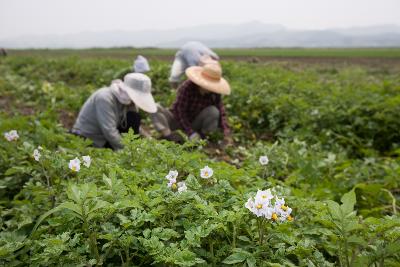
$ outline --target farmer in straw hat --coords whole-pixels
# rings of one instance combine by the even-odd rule
[[[187,68],[194,66],[199,66],[200,64],[201,58],[205,56],[209,57],[214,60],[219,60],[218,55],[205,45],[199,42],[195,41],[185,43],[176,54],[171,70],[169,81],[173,88],[177,88],[181,79]]]
[[[174,131],[178,129],[183,129],[191,140],[205,137],[208,134],[217,130],[220,125],[224,134],[224,139],[225,143],[232,143],[229,135],[230,131],[228,125],[224,106],[220,95],[229,95],[231,91],[230,87],[227,81],[222,78],[222,70],[220,64],[216,61],[207,60],[203,66],[194,66],[187,69],[186,74],[188,78],[178,89],[178,95],[176,100],[170,110],[158,105],[157,113],[151,115],[152,120],[156,129],[162,134],[165,139],[177,142],[180,142],[179,135]]]
[[[109,147],[115,149],[120,149],[123,147],[121,143],[121,133],[127,132],[131,127],[137,135],[141,132],[139,108],[149,113],[157,112],[157,108],[151,92],[151,79],[142,73],[131,73],[124,76],[124,81],[118,80],[114,80],[109,87],[102,88],[93,93],[84,104],[80,112],[71,132],[77,135],[92,139],[95,147]]]

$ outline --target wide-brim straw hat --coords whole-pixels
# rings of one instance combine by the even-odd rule
[[[208,91],[215,93],[224,95],[228,95],[232,92],[229,84],[222,76],[222,69],[220,65],[217,61],[211,60],[206,62],[203,66],[194,66],[190,67],[185,71],[188,78],[193,82],[202,88]]]
[[[131,99],[135,104],[138,107],[146,112],[150,113],[154,113],[157,111],[157,107],[151,92],[151,81],[149,77],[144,74],[140,73],[130,73],[124,76],[124,81],[121,85]]]

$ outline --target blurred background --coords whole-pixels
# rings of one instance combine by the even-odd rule
[[[322,0],[306,0],[302,1],[286,0],[281,1],[261,0],[236,1],[226,0],[181,1],[177,0],[163,1],[149,0],[145,1],[117,0],[75,0],[63,1],[41,0],[34,1],[24,0],[0,0],[0,48],[48,48],[143,47],[176,48],[190,40],[198,40],[214,48],[304,47],[308,48],[319,47],[400,47],[400,2],[396,0],[340,0],[334,1]]]

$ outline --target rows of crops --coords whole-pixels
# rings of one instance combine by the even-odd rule
[[[68,134],[65,125],[70,125],[83,102],[96,88],[108,84],[118,72],[130,65],[128,60],[21,57],[10,57],[0,60],[0,133],[17,130],[18,137],[7,136],[0,141],[0,264],[7,266],[46,266],[50,265],[87,266],[101,265],[108,266],[174,266],[397,266],[400,259],[399,177],[400,173],[400,78],[399,65],[390,68],[349,65],[337,66],[323,65],[307,66],[273,63],[260,64],[223,62],[224,75],[231,83],[232,95],[224,99],[233,133],[235,145],[224,150],[210,150],[206,144],[190,143],[180,146],[164,141],[139,138],[131,133],[124,136],[125,149],[116,152],[106,149],[93,149],[89,142]],[[169,66],[166,62],[150,62],[155,99],[168,107],[177,93],[170,89],[167,81]],[[269,189],[275,197],[270,202],[257,202],[256,191]],[[257,205],[277,204],[275,216],[258,213]],[[167,186],[173,177],[178,182],[185,182],[186,188]],[[206,166],[211,169],[206,179],[200,171]],[[76,158],[81,161],[78,169],[76,161],[69,163]],[[263,194],[269,195],[269,191],[258,192],[258,197]],[[151,128],[148,118],[145,123]]]

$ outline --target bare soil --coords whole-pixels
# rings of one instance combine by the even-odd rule
[[[78,114],[75,113],[75,112],[64,110],[60,110],[58,111],[59,115],[58,114],[59,121],[63,126],[64,128],[68,129],[68,130],[72,128],[73,124],[74,124]]]

